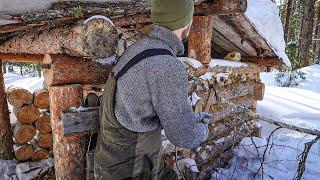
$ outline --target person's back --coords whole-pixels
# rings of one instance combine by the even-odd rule
[[[175,173],[169,168],[166,165],[161,158],[161,128],[163,128],[169,140],[177,146],[187,148],[195,148],[207,139],[208,133],[207,123],[211,116],[203,112],[195,114],[192,112],[192,108],[188,101],[187,76],[183,63],[176,58],[177,55],[183,54],[184,50],[182,39],[186,38],[192,22],[193,8],[193,0],[177,0],[174,5],[170,0],[152,0],[152,18],[154,23],[152,32],[145,38],[139,41],[128,48],[121,57],[113,69],[114,76],[121,74],[116,81],[116,88],[114,96],[114,116],[108,116],[102,106],[102,116],[97,147],[95,153],[95,179],[123,179],[128,178],[157,179],[165,177],[167,179],[177,179]],[[180,6],[186,6],[180,11],[178,11],[176,16],[171,14],[165,15],[167,11],[174,13],[172,9],[176,6],[180,8]],[[124,73],[119,73],[134,59],[139,61],[134,64]],[[146,58],[144,53],[148,50],[152,50],[150,56]],[[156,51],[163,51],[168,53],[162,54]]]

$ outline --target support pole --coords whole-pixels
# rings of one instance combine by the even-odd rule
[[[213,28],[212,17],[210,16],[194,16],[193,20],[193,24],[190,32],[188,46],[188,56],[195,59],[199,60],[201,63],[206,64],[210,63],[211,57],[211,41]]]
[[[2,64],[0,61],[0,159],[14,159],[13,146],[12,132],[10,122],[9,113],[6,96],[5,89],[4,80],[2,70]]]
[[[85,163],[85,159],[87,144],[88,143],[87,138],[83,135],[78,135],[76,134],[64,137],[62,133],[61,120],[61,116],[62,112],[66,111],[70,107],[80,107],[83,99],[82,94],[82,85],[69,85],[67,86],[50,86],[49,89],[50,106],[51,116],[51,121],[53,133],[53,150],[55,161],[55,171],[57,180],[72,179],[85,179],[86,175]]]

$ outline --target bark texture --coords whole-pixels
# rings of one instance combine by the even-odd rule
[[[106,81],[109,73],[111,69],[111,65],[103,65],[93,61],[69,56],[61,55],[46,55],[44,59],[44,65],[49,65],[49,68],[43,69],[45,80],[45,84],[48,86],[54,85],[73,84],[104,84]]]
[[[13,146],[12,132],[10,123],[9,112],[8,108],[4,82],[2,71],[2,64],[0,61],[0,159],[14,159]]]
[[[71,136],[64,137],[62,133],[61,122],[61,113],[66,110],[70,107],[77,107],[81,106],[82,100],[82,87],[79,85],[71,85],[67,86],[61,86],[63,87],[53,86],[49,87],[50,108],[51,116],[51,120],[53,132],[53,149],[55,160],[55,166],[56,178],[57,180],[72,179],[85,179],[86,175],[85,164],[85,159],[87,143],[85,136],[69,135]]]

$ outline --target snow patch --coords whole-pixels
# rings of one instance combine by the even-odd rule
[[[194,68],[198,69],[199,68],[203,66],[201,62],[195,59],[194,59],[187,57],[178,57],[178,59],[182,62],[186,63]]]
[[[217,66],[222,66],[237,67],[247,67],[248,65],[248,64],[241,62],[237,61],[233,61],[218,59],[212,59],[209,64],[210,67],[213,68]]]
[[[213,75],[215,75],[211,72],[206,72],[206,73],[200,76],[199,78],[203,80],[209,80],[210,81],[211,80]]]
[[[282,24],[280,19],[279,14],[278,8],[276,4],[269,0],[248,0],[248,6],[245,15],[261,36],[265,38],[267,42],[278,56],[280,57],[287,66],[291,66],[290,60],[286,54],[285,51],[286,44],[284,40],[284,33]]]

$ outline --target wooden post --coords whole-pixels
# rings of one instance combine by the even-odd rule
[[[190,57],[198,60],[204,64],[206,64],[210,63],[211,57],[211,41],[213,28],[212,17],[210,16],[194,16],[193,20],[193,24],[190,32],[188,46],[188,56]]]
[[[2,64],[0,61],[0,159],[12,159],[14,158],[13,145],[12,132],[10,122],[9,113],[6,96],[5,89],[4,80],[2,72]]]
[[[85,159],[87,144],[87,138],[82,135],[71,135],[66,137],[62,135],[61,120],[61,116],[62,112],[67,110],[70,107],[80,107],[83,99],[82,92],[82,85],[69,85],[67,86],[50,86],[49,89],[50,109],[51,115],[51,123],[53,132],[53,150],[55,161],[55,171],[57,180],[72,179],[85,179],[86,175],[85,163]]]

